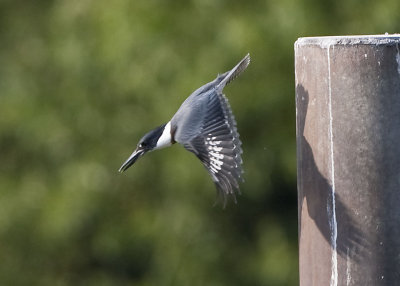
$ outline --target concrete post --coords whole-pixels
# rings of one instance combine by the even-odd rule
[[[298,181],[300,286],[318,285],[400,285],[400,35],[379,35],[372,36],[300,38],[295,44]]]

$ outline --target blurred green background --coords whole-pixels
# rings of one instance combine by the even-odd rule
[[[400,0],[369,1],[345,0],[330,1],[304,0],[299,1],[275,0],[231,1],[219,0],[163,1],[137,1],[44,0],[40,1],[0,1],[0,285],[298,285],[296,171],[293,43],[300,36],[391,33],[400,31]],[[213,205],[216,198],[215,189],[210,177],[198,159],[178,145],[145,156],[123,175],[116,172],[144,133],[168,120],[191,92],[232,67],[249,51],[253,60],[247,71],[225,90],[237,120],[244,151],[245,182],[237,205],[230,203],[226,209]]]

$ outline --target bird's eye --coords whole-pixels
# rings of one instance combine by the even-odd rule
[[[139,147],[142,148],[146,147],[148,145],[144,142],[143,142],[139,144]]]

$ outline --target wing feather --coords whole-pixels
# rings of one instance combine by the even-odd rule
[[[243,181],[242,176],[242,161],[241,156],[242,152],[241,143],[237,129],[235,119],[227,99],[223,94],[214,90],[209,96],[207,104],[207,113],[203,121],[202,127],[200,132],[190,140],[184,144],[184,147],[195,154],[202,162],[210,174],[217,188],[218,196],[225,206],[228,197],[231,196],[236,203],[235,192],[240,193],[239,186],[239,181]]]

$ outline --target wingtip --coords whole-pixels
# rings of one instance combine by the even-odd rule
[[[247,53],[247,54],[233,69],[226,73],[227,74],[225,78],[218,84],[217,88],[218,90],[222,90],[225,86],[226,85],[232,81],[237,77],[247,68],[250,63],[251,59],[250,57],[250,53]]]
[[[241,71],[240,72],[244,71],[248,66],[251,62],[251,60],[250,53],[246,53],[248,54],[244,57],[239,66],[241,67]]]
[[[246,60],[249,64],[251,62],[251,58],[250,53],[247,53],[245,57],[244,56],[244,60]]]

